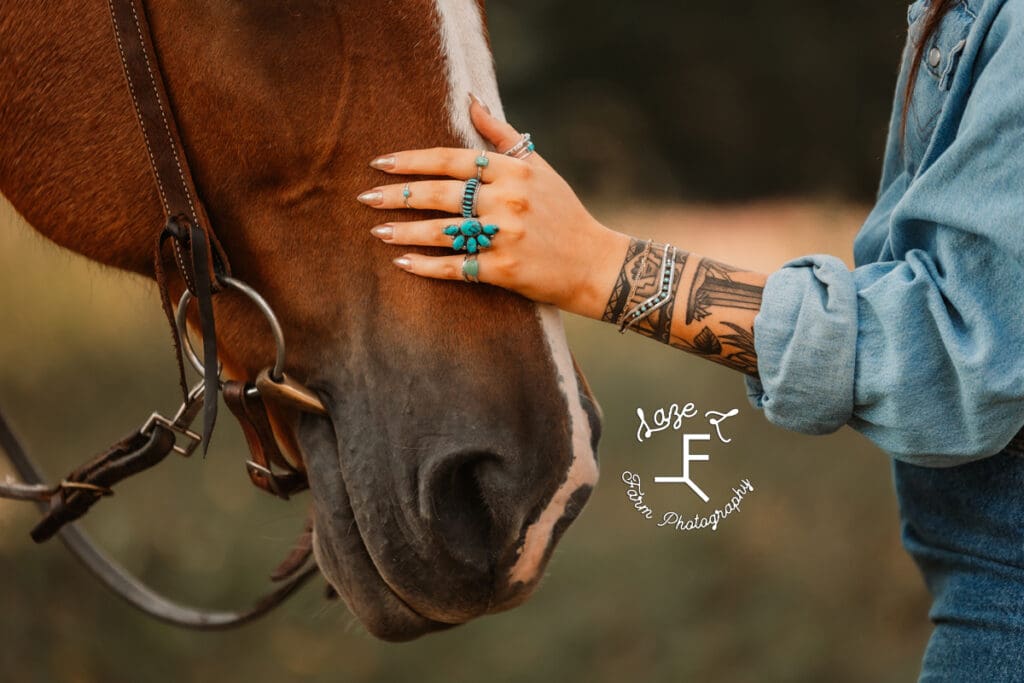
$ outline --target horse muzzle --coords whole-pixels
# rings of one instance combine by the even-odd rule
[[[522,434],[512,434],[510,425],[469,430],[442,421],[431,431],[407,416],[404,422],[416,436],[407,442],[364,428],[368,421],[351,419],[336,401],[324,400],[332,409],[331,419],[311,414],[304,415],[298,432],[314,503],[314,552],[321,571],[369,632],[385,640],[404,641],[518,605],[532,593],[559,535],[578,513],[592,487],[581,486],[570,507],[562,512],[542,545],[543,557],[534,563],[528,577],[512,576],[530,529],[537,524],[566,480],[566,466],[572,459],[566,443],[556,438],[520,447]]]

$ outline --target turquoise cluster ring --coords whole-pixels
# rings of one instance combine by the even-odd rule
[[[489,224],[485,225],[475,218],[468,218],[459,225],[448,225],[443,230],[443,234],[452,237],[452,249],[457,252],[464,251],[468,254],[476,254],[479,250],[491,247],[495,236],[501,229],[496,225]]]

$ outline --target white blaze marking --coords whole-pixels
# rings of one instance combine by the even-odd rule
[[[590,424],[579,397],[579,388],[559,311],[551,305],[536,305],[537,312],[569,411],[573,458],[565,479],[534,523],[528,528],[517,560],[510,573],[510,581],[527,583],[536,578],[555,525],[563,515],[573,493],[582,485],[594,486],[598,478],[597,464],[591,449],[591,433]],[[446,59],[449,84],[448,110],[453,130],[467,147],[485,149],[485,143],[474,127],[469,115],[469,92],[473,93],[485,103],[496,117],[504,119],[491,53],[486,42],[482,20],[476,0],[435,0],[439,14],[442,50]]]
[[[556,523],[560,520],[573,493],[584,485],[595,486],[598,479],[597,463],[591,448],[591,434],[590,423],[581,403],[578,385],[559,310],[552,305],[537,305],[538,314],[556,369],[561,387],[565,395],[569,412],[572,440],[573,458],[565,479],[535,522],[528,527],[520,554],[510,573],[509,581],[527,583],[536,577]]]
[[[476,0],[435,0],[439,14],[442,52],[447,62],[447,72],[449,85],[448,106],[450,121],[454,131],[467,147],[485,149],[485,143],[472,124],[469,113],[469,94],[473,93],[484,102],[496,117],[504,119],[503,111],[494,70],[493,58],[486,41],[482,20]]]

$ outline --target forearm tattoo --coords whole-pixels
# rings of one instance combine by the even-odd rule
[[[654,245],[633,239],[630,245],[602,319],[621,325],[627,324],[627,318],[645,304],[663,293],[664,286],[663,279],[667,273],[671,283],[667,293],[669,297],[662,304],[643,317],[627,325],[630,329],[664,343],[670,343],[672,317],[681,273],[686,263],[687,253],[672,249],[667,245]]]
[[[603,320],[614,323],[656,340],[704,357],[753,376],[757,376],[757,363],[752,324],[746,321],[749,316],[742,316],[743,325],[730,317],[730,311],[756,311],[760,310],[763,287],[740,281],[733,275],[743,271],[704,257],[687,269],[687,262],[696,257],[668,246],[633,239],[630,244],[604,313]],[[672,333],[677,300],[685,301],[685,325],[677,325]]]

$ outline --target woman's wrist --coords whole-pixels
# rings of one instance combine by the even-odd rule
[[[576,275],[563,300],[555,302],[560,309],[589,318],[601,320],[631,241],[629,236],[610,229],[593,219],[590,229],[579,231]]]

